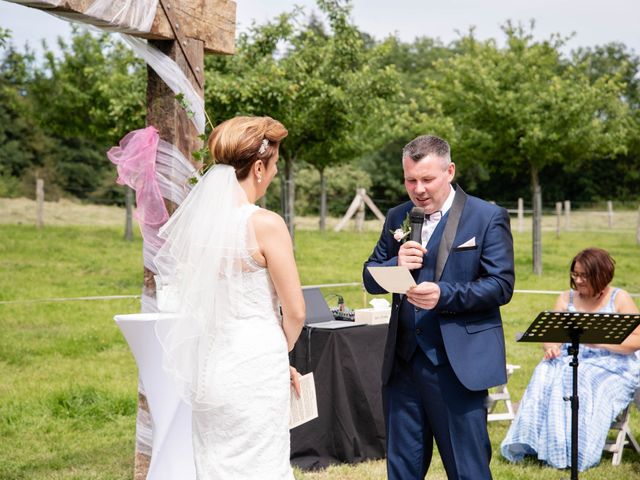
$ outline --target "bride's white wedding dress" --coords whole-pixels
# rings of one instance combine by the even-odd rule
[[[249,218],[260,208],[249,203],[236,178],[235,170],[227,165],[217,165],[206,173],[159,232],[165,242],[154,259],[162,283],[177,291],[176,313],[170,319],[156,323],[156,333],[164,351],[163,366],[174,381],[178,394],[192,408],[194,458],[198,480],[293,480],[290,464],[289,421],[290,383],[287,344],[281,324],[276,293],[268,271],[252,258],[260,250]]]
[[[231,278],[221,278],[213,295],[217,295],[218,313],[222,320],[217,322],[215,333],[208,342],[201,366],[199,384],[206,385],[208,409],[200,411],[193,409],[193,445],[198,480],[242,479],[263,480],[293,479],[289,458],[289,413],[290,387],[287,343],[282,329],[276,293],[267,269],[261,266],[247,256]],[[250,217],[259,207],[251,204],[238,208],[236,220],[246,225]]]

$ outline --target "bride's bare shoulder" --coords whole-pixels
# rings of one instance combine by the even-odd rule
[[[251,220],[257,234],[263,231],[269,231],[271,234],[279,231],[287,231],[286,225],[283,218],[278,214],[272,211],[261,208],[252,213]]]

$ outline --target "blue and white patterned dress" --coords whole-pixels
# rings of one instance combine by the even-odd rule
[[[556,468],[567,468],[571,466],[571,403],[562,399],[572,395],[572,376],[571,357],[567,352],[567,344],[563,344],[561,356],[550,360],[543,360],[536,368],[521,401],[517,414],[501,446],[501,453],[507,459],[514,462],[522,460],[525,455],[532,455]],[[613,420],[632,400],[636,389],[640,384],[640,358],[635,354],[628,355],[613,353],[608,350],[581,345],[579,351],[578,387],[579,407],[578,469],[582,471],[599,463],[610,426]],[[620,289],[614,289],[609,302],[600,312],[605,313],[615,313],[614,299]],[[567,311],[576,311],[573,301],[574,292],[571,290]]]

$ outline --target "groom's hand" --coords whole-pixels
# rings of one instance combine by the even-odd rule
[[[439,286],[437,283],[429,282],[423,282],[409,289],[406,294],[408,301],[412,304],[423,309],[433,309],[437,304],[439,300],[441,291]]]
[[[428,251],[420,244],[414,241],[407,241],[401,245],[398,255],[398,266],[404,266],[411,270],[422,268],[424,254]]]

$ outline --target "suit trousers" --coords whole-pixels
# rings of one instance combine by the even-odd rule
[[[491,455],[491,446],[487,428],[487,390],[471,391],[461,384],[449,364],[434,366],[418,347],[408,363],[396,355],[394,370],[388,383],[383,388],[383,396],[387,434],[387,471],[389,480],[423,480],[431,462],[434,437],[449,480],[483,480],[492,478],[489,466]]]

